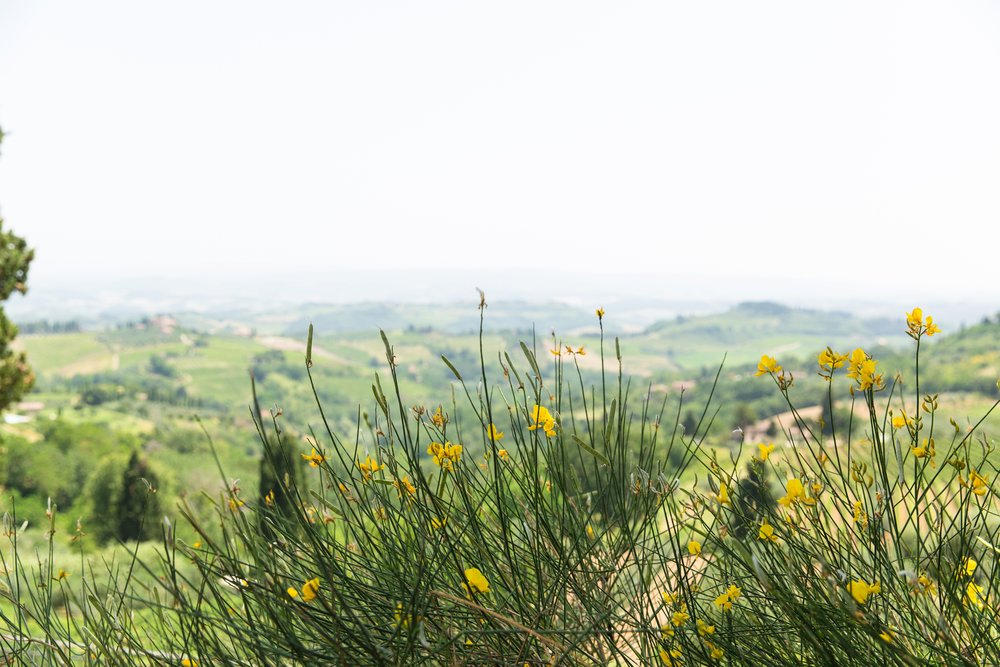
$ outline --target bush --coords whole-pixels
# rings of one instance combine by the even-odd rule
[[[534,351],[523,345],[520,365],[505,353],[497,383],[490,381],[483,358],[468,380],[446,360],[475,419],[463,420],[457,406],[411,407],[399,390],[395,351],[385,339],[388,376],[373,385],[375,407],[347,441],[325,426],[301,454],[311,474],[300,481],[274,476],[296,512],[266,513],[233,482],[217,500],[211,527],[184,511],[195,538],[187,541],[168,531],[160,563],[137,564],[161,575],[153,589],[119,589],[120,597],[103,604],[109,618],[120,619],[118,600],[142,598],[152,609],[141,630],[132,622],[102,625],[85,636],[129,646],[129,658],[207,664],[920,665],[1000,664],[1000,619],[997,614],[997,513],[991,443],[938,414],[937,398],[897,381],[888,382],[877,361],[860,349],[846,356],[827,351],[818,360],[829,398],[859,408],[845,413],[831,409],[828,434],[794,410],[795,379],[769,356],[760,359],[759,382],[771,381],[796,418],[786,445],[740,442],[730,450],[710,450],[697,439],[714,412],[703,408],[691,432],[679,426],[687,407],[679,399],[672,418],[621,375],[618,340],[610,363],[619,369],[592,388],[581,382],[576,354],[560,353],[544,371]],[[919,360],[921,340],[934,333],[933,322],[916,311],[907,319]],[[267,453],[268,432],[258,416],[259,435]],[[484,448],[484,458],[469,454],[475,441]]]

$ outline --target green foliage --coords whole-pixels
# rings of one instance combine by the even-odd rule
[[[163,514],[162,492],[158,475],[135,450],[127,457],[121,452],[105,457],[89,477],[85,487],[86,507],[85,524],[89,533],[100,544],[115,540],[125,541],[154,539],[160,537]]]
[[[16,352],[10,347],[19,330],[7,317],[0,307],[0,411],[19,399],[33,386],[34,375],[28,365],[24,352]],[[25,240],[3,229],[4,221],[0,216],[0,303],[7,300],[13,292],[27,293],[27,273],[34,256],[34,251],[29,249]],[[0,143],[4,134],[0,129]]]

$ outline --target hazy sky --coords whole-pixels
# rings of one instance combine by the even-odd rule
[[[925,283],[941,294],[1000,294],[1000,2],[580,2],[174,2],[0,0],[0,125],[9,133],[0,155],[0,207],[8,225],[37,248],[36,278],[409,268],[568,269],[579,272],[730,276],[739,281],[782,278],[910,290]]]

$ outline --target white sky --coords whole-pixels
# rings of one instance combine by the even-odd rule
[[[735,279],[875,283],[881,291],[920,285],[945,294],[1000,293],[1000,2],[580,2],[190,2],[0,0],[0,125],[9,133],[0,155],[0,204],[7,225],[38,248],[33,273],[37,278],[410,268],[566,269],[614,273],[730,276]]]

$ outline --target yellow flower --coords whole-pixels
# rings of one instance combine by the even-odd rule
[[[721,660],[724,656],[724,650],[708,641],[707,644],[710,649],[710,658],[717,660]]]
[[[776,374],[782,372],[782,366],[778,365],[775,359],[767,355],[762,355],[761,359],[758,365],[758,369],[754,376],[760,376],[766,374]]]
[[[912,452],[915,458],[930,458],[932,466],[936,465],[934,461],[936,454],[934,439],[930,437],[929,439],[925,439],[922,446],[914,447],[912,448]]]
[[[816,499],[807,497],[804,486],[800,480],[796,478],[792,478],[787,481],[786,486],[786,495],[778,499],[779,504],[785,507],[790,507],[797,503],[802,503],[806,505],[816,505]]]
[[[588,538],[592,540],[595,536],[595,532],[593,528],[590,524],[587,524],[585,530]]]
[[[880,637],[884,642],[892,644],[896,635],[892,631],[887,629],[879,634]]]
[[[700,555],[702,549],[702,545],[698,541],[692,540],[688,543],[687,547],[689,554],[695,556]]]
[[[551,349],[549,352],[555,356],[561,356],[562,352],[559,348],[555,348],[557,349]]]
[[[501,459],[506,461],[509,457],[508,451],[505,449],[499,449],[497,452],[497,456]]]
[[[850,582],[847,586],[847,590],[858,604],[865,604],[871,595],[877,594],[881,592],[880,583],[876,582],[869,584],[863,580],[859,579]]]
[[[275,499],[274,489],[271,489],[265,497],[264,500],[266,505],[270,507],[274,505]]]
[[[971,603],[981,610],[985,607],[985,599],[983,587],[970,580],[966,587],[966,594],[964,602]]]
[[[385,467],[385,466],[378,463],[377,459],[373,459],[369,456],[366,456],[365,462],[358,462],[358,466],[361,472],[363,480],[367,481],[371,479],[373,474],[374,473]]]
[[[447,441],[443,444],[436,442],[431,442],[427,451],[432,457],[435,464],[445,471],[451,471],[460,459],[463,450],[462,445]]]
[[[320,582],[319,578],[314,578],[304,582],[302,589],[302,599],[307,602],[308,602],[316,598],[320,586]]]
[[[976,569],[978,565],[974,559],[970,557],[966,557],[963,562],[962,569],[966,576],[973,576]]]
[[[908,335],[916,340],[922,335],[932,336],[941,330],[935,325],[931,316],[923,317],[922,309],[918,308],[914,308],[910,313],[906,313]]]
[[[189,658],[185,658],[181,660],[180,665],[182,667],[199,667],[198,661]]]
[[[409,480],[408,476],[405,476],[400,479],[394,480],[393,484],[397,491],[398,497],[402,498],[405,492],[409,498],[415,495],[416,489],[414,485]]]
[[[299,594],[297,589],[293,587],[289,587],[286,591],[288,596],[293,599],[298,598]]]
[[[769,522],[765,519],[759,528],[758,539],[764,541],[777,542],[778,538],[775,534],[774,527],[768,523]]]
[[[679,627],[685,623],[690,619],[690,615],[686,611],[682,610],[677,611],[673,612],[671,620],[672,624],[676,627]]]
[[[863,500],[856,500],[853,505],[853,521],[863,527],[867,525],[867,514],[863,508]]]
[[[464,571],[466,582],[465,586],[467,593],[471,595],[472,591],[479,593],[489,593],[489,582],[478,568],[469,568]]]
[[[448,422],[448,418],[442,411],[442,407],[438,406],[435,411],[432,415],[431,419],[433,424],[439,428],[443,428]]]
[[[192,547],[196,549],[200,549],[202,545],[201,541],[195,541],[192,545]]]
[[[605,310],[602,308],[598,308],[596,311],[597,318],[598,316],[599,320],[601,320],[605,314]]]
[[[818,363],[821,368],[831,372],[836,369],[842,367],[848,358],[848,355],[835,353],[831,348],[828,347],[818,355]]]
[[[931,579],[928,578],[925,574],[921,574],[917,579],[917,583],[921,588],[920,592],[926,595],[932,595],[936,593],[936,586]]]
[[[974,469],[970,469],[970,480],[974,494],[981,496],[985,495],[989,488],[987,480]]]
[[[545,407],[535,404],[531,414],[528,429],[532,431],[538,429],[542,429],[547,437],[553,437],[555,434],[556,423],[550,412]]]
[[[60,581],[68,578],[69,574],[68,572],[61,568],[59,568],[57,575],[52,579],[55,581]]]
[[[708,636],[714,634],[715,630],[715,626],[707,624],[706,622],[701,619],[697,619],[696,623],[698,634],[703,637]]]
[[[775,445],[772,443],[767,444],[761,443],[758,445],[759,453],[757,459],[762,462],[767,461],[769,456],[773,451],[775,449]]]
[[[499,431],[493,423],[490,423],[487,428],[487,435],[490,440],[494,442],[498,442],[504,438],[504,432]]]
[[[716,498],[720,505],[731,505],[731,502],[729,498],[727,485],[725,482],[721,482],[719,492]]]
[[[714,604],[723,611],[728,611],[732,609],[733,603],[741,596],[741,589],[735,585],[730,585],[726,591],[714,600]]]
[[[667,667],[675,667],[683,664],[681,661],[682,654],[680,650],[676,648],[671,648],[668,653],[667,649],[661,646],[659,649],[659,656],[662,663]]]
[[[315,448],[312,448],[312,452],[308,455],[302,454],[301,458],[309,462],[310,467],[319,467],[319,465],[325,461],[325,457],[317,452]]]
[[[585,356],[586,354],[585,350],[583,346],[579,346],[575,354],[581,356]]]

